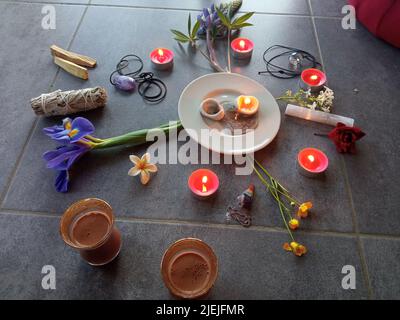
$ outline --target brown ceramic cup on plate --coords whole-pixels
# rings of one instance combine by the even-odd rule
[[[60,233],[65,243],[79,251],[82,258],[90,264],[94,266],[100,266],[108,263],[115,259],[120,251],[122,242],[120,233],[114,224],[114,217],[111,206],[103,200],[92,198],[77,201],[66,210],[61,219],[60,226]]]
[[[185,299],[195,299],[204,296],[210,291],[216,280],[218,272],[218,263],[217,258],[212,249],[204,242],[198,239],[192,238],[184,238],[173,243],[165,252],[161,263],[161,273],[165,284],[173,295]]]

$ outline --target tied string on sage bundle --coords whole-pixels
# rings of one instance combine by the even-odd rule
[[[67,115],[79,112],[83,112],[105,106],[107,99],[107,94],[105,89],[101,87],[96,87],[92,88],[66,91],[57,90],[50,93],[45,93],[35,98],[31,99],[31,106],[36,115],[52,116],[63,115]]]
[[[121,58],[116,67],[116,70],[111,73],[110,78],[110,83],[120,90],[125,91],[132,92],[137,88],[138,92],[144,100],[153,103],[157,103],[163,100],[166,96],[167,92],[167,88],[165,84],[162,80],[155,78],[153,72],[142,72],[143,68],[143,62],[141,58],[134,54],[130,54]],[[137,68],[130,72],[125,73],[122,71],[129,66],[130,62],[134,62],[137,64]]]

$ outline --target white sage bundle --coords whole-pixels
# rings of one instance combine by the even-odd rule
[[[31,105],[36,115],[52,116],[61,115],[66,115],[90,110],[105,106],[107,101],[107,93],[105,89],[101,87],[95,87],[93,88],[89,88],[77,90],[65,91],[57,90],[50,93],[43,94],[38,97],[31,99]]]

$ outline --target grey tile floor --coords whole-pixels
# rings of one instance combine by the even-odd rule
[[[103,110],[85,114],[95,125],[98,136],[113,136],[130,130],[149,127],[177,118],[177,104],[181,90],[193,79],[210,72],[208,65],[198,56],[190,56],[171,39],[168,28],[185,28],[187,11],[195,12],[212,1],[115,0],[5,1],[0,0],[0,64],[1,68],[0,107],[3,111],[0,120],[0,298],[89,299],[144,299],[171,298],[163,285],[159,272],[159,265],[163,252],[171,242],[185,236],[195,236],[205,240],[215,249],[220,261],[219,278],[209,298],[214,299],[387,299],[400,299],[399,267],[400,217],[396,212],[399,205],[398,161],[399,109],[397,89],[400,85],[400,51],[373,37],[360,24],[355,31],[341,29],[340,10],[345,1],[294,0],[276,1],[245,0],[242,11],[257,11],[252,21],[256,26],[242,32],[257,43],[250,65],[234,66],[233,70],[253,78],[263,84],[277,97],[287,88],[295,88],[296,80],[282,81],[256,74],[263,69],[262,53],[268,46],[278,43],[307,49],[322,60],[331,86],[336,92],[335,112],[355,118],[358,125],[367,132],[367,137],[358,144],[358,154],[354,156],[339,156],[329,141],[313,136],[314,132],[330,129],[319,125],[283,117],[281,129],[274,143],[255,155],[272,173],[294,191],[298,198],[313,199],[316,209],[298,234],[299,240],[307,245],[310,252],[300,260],[280,249],[286,235],[274,203],[254,176],[235,178],[233,165],[212,165],[222,181],[218,198],[210,202],[197,202],[186,190],[186,178],[198,165],[164,165],[148,187],[142,188],[138,182],[125,175],[130,166],[127,156],[132,153],[141,154],[146,148],[123,148],[115,152],[99,152],[82,158],[74,171],[75,177],[68,194],[58,194],[53,189],[53,172],[46,169],[40,155],[52,146],[40,130],[59,120],[35,118],[29,107],[29,99],[54,89],[75,89],[99,85],[107,87],[110,96],[108,106]],[[120,257],[106,268],[93,268],[86,265],[74,251],[64,245],[58,233],[59,218],[68,205],[76,200],[92,196],[103,198],[115,208],[124,243]],[[108,83],[108,76],[121,56],[131,51],[145,58],[156,45],[172,48],[176,54],[174,72],[159,74],[169,87],[167,99],[156,106],[145,105],[138,95],[124,96],[115,91]],[[90,80],[84,82],[57,69],[52,63],[48,48],[52,43],[98,58],[99,66],[90,72]],[[324,181],[304,179],[297,173],[294,161],[296,153],[305,146],[316,146],[328,154],[331,164]],[[254,226],[249,229],[225,224],[225,207],[251,182],[255,183],[257,192],[253,210]],[[41,288],[41,267],[47,264],[55,265],[57,272],[57,290],[47,292]],[[43,2],[54,4],[57,15],[57,29],[44,31],[41,27]],[[353,265],[357,271],[356,290],[344,290],[341,286],[343,265]],[[151,68],[145,60],[145,69]]]

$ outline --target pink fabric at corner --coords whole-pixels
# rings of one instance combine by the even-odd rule
[[[357,19],[367,27],[375,35],[400,48],[400,0],[349,0],[349,4],[353,5],[356,9]]]

